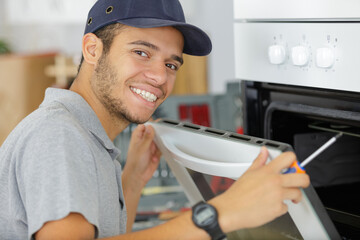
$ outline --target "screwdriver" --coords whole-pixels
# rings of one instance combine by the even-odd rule
[[[344,134],[341,132],[339,133],[330,139],[313,153],[301,163],[297,162],[299,161],[294,161],[290,167],[283,172],[284,174],[291,173],[305,173],[305,171],[304,167],[321,153],[331,145],[339,138]]]

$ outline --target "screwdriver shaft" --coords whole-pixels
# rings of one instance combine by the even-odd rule
[[[342,135],[341,131],[340,133],[333,137],[329,140],[313,153],[300,164],[301,167],[304,167],[316,157],[322,152],[335,142],[338,138],[342,136]]]

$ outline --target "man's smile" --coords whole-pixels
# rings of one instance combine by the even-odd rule
[[[158,99],[157,98],[153,93],[145,91],[145,90],[138,89],[133,87],[130,87],[131,90],[135,93],[139,95],[144,99],[150,102],[154,102]]]

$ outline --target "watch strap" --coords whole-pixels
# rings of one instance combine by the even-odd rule
[[[193,213],[192,213],[194,216],[195,211],[194,211],[198,206],[202,205],[202,206],[206,205],[214,210],[216,214],[216,218],[214,222],[205,227],[202,227],[197,224],[193,216],[192,219],[193,221],[196,226],[206,231],[210,236],[212,240],[221,240],[226,238],[226,236],[221,229],[219,224],[218,221],[218,213],[215,207],[203,201],[200,201],[192,207]]]
[[[218,224],[213,227],[215,228],[210,229],[207,231],[209,235],[210,235],[212,240],[222,240],[226,238],[226,236],[221,229],[219,225],[220,224]]]

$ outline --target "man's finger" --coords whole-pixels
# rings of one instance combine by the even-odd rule
[[[139,124],[132,132],[132,136],[136,138],[137,139],[141,139],[143,135],[145,130],[145,126],[143,124]]]
[[[155,133],[154,129],[150,126],[149,125],[147,126],[141,124],[137,126],[132,133],[132,136],[130,141],[130,145],[135,147],[138,149],[148,149],[154,138]]]
[[[268,157],[268,151],[266,147],[261,147],[260,152],[256,159],[253,162],[249,169],[250,170],[254,170],[264,165],[265,165],[266,162]]]
[[[305,188],[309,186],[310,182],[309,176],[307,174],[299,173],[296,173],[292,174],[284,174],[281,176],[282,186],[285,187],[300,187]]]
[[[274,172],[279,173],[284,169],[288,168],[295,160],[296,162],[296,155],[292,152],[284,152],[269,163],[268,165]]]
[[[148,125],[143,127],[145,127],[145,128],[144,132],[142,145],[146,146],[146,148],[149,148],[151,143],[152,143],[155,135],[155,131],[152,126]]]
[[[302,198],[302,194],[300,189],[298,188],[287,188],[285,191],[284,189],[283,200],[290,200],[296,203],[300,202]]]

